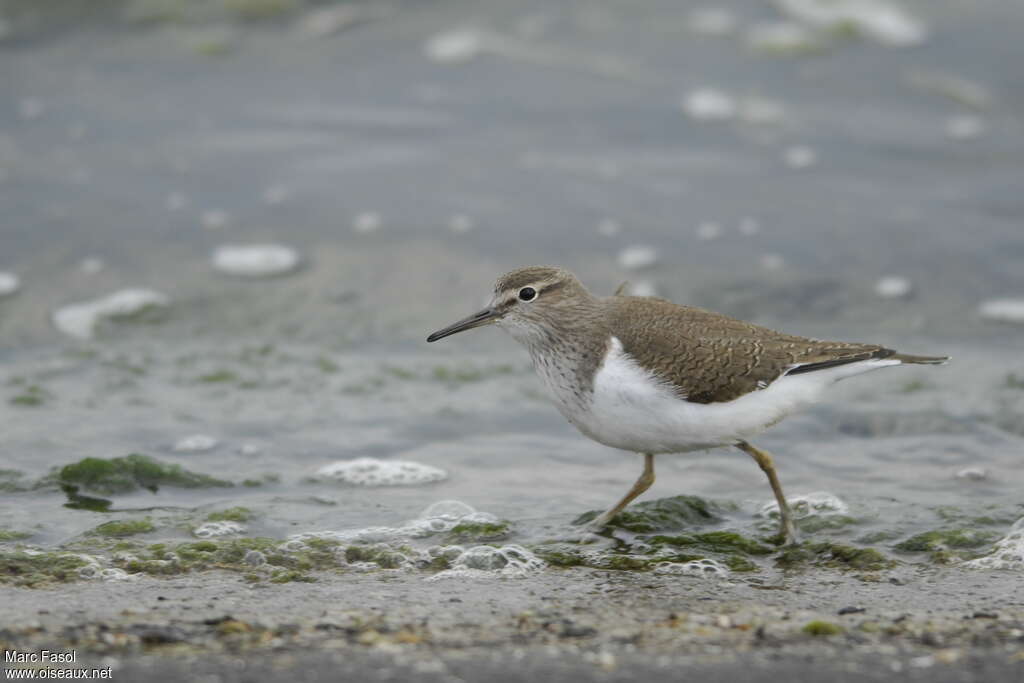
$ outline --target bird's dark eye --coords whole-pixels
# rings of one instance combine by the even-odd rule
[[[531,287],[524,287],[519,291],[518,295],[520,300],[525,301],[531,301],[536,297],[537,293],[535,289]]]

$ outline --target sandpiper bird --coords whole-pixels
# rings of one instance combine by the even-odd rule
[[[908,355],[874,344],[822,341],[781,333],[699,308],[677,305],[661,298],[625,296],[598,297],[590,293],[571,272],[557,267],[538,266],[514,270],[498,278],[488,307],[428,336],[428,342],[491,323],[501,326],[528,349],[535,368],[549,390],[559,411],[585,435],[601,444],[645,455],[640,478],[620,501],[593,521],[594,527],[603,527],[654,482],[653,455],[685,452],[733,445],[751,456],[767,476],[779,507],[782,540],[796,542],[795,527],[770,454],[747,441],[791,413],[814,402],[824,388],[839,380],[879,368],[903,364],[942,364],[949,358]]]

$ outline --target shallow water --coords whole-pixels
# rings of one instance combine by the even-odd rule
[[[523,351],[491,329],[426,346],[425,334],[479,307],[498,273],[522,264],[555,262],[570,266],[595,290],[609,292],[626,278],[673,298],[808,335],[880,342],[912,352],[953,354],[950,367],[889,370],[845,382],[821,405],[778,426],[758,442],[774,452],[790,498],[824,491],[846,507],[806,534],[809,538],[870,546],[903,561],[931,561],[934,553],[898,551],[895,545],[925,531],[968,528],[986,540],[957,551],[983,556],[1022,514],[1024,398],[1019,326],[985,323],[976,311],[983,300],[1024,294],[1024,237],[1021,231],[1022,91],[1014,61],[1021,8],[992,0],[965,14],[952,1],[909,6],[931,29],[923,46],[900,49],[833,35],[821,53],[777,58],[750,51],[739,36],[695,36],[677,2],[612,6],[442,2],[376,17],[328,39],[309,39],[289,23],[227,24],[231,47],[219,58],[196,49],[197,25],[128,26],[115,22],[9,38],[1,44],[0,76],[14,105],[0,110],[0,269],[18,274],[21,290],[0,300],[1,468],[7,470],[0,529],[26,533],[13,543],[46,549],[77,542],[104,520],[149,518],[155,527],[134,540],[190,539],[210,512],[240,505],[252,510],[243,534],[284,540],[296,534],[406,527],[435,502],[454,499],[512,525],[499,541],[531,547],[574,537],[573,519],[615,501],[639,474],[640,459],[586,441],[547,403]],[[644,500],[690,493],[721,503],[725,512],[704,530],[734,530],[752,538],[772,533],[762,509],[772,499],[762,473],[738,451],[658,458],[658,482]],[[235,483],[234,488],[161,489],[110,495],[113,513],[69,508],[59,488],[33,488],[49,471],[88,457],[112,458],[136,452]],[[100,321],[93,340],[75,341],[55,330],[49,318],[60,307],[141,286],[169,296],[167,309],[123,322]],[[421,485],[362,487],[314,479],[326,464],[365,457],[409,461],[445,470],[446,480]],[[707,87],[780,101],[786,114],[779,123],[693,120],[679,105],[687,92]],[[221,244],[284,243],[301,253],[299,270],[269,279],[234,278],[214,268],[210,255]],[[459,63],[430,61],[424,47],[433,36],[469,27],[482,46]],[[950,139],[946,121],[966,113],[982,117],[986,129],[975,140]],[[723,2],[745,27],[779,17],[770,7]],[[893,274],[911,282],[909,295],[883,299],[874,292],[879,279]],[[654,246],[656,261],[638,272],[619,256],[628,246]],[[784,160],[799,145],[814,150],[814,165],[795,169]],[[211,448],[174,448],[196,434],[214,438]]]

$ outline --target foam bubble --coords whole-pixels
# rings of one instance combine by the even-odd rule
[[[429,39],[424,46],[424,54],[432,61],[439,63],[465,63],[477,57],[482,51],[484,47],[484,41],[483,34],[478,30],[467,28],[452,30],[437,34]]]
[[[97,326],[102,319],[114,319],[132,316],[154,308],[162,308],[170,305],[170,298],[163,294],[149,289],[125,289],[96,300],[65,306],[55,311],[52,316],[52,322],[58,330],[70,336],[82,339],[92,339]]]
[[[0,297],[11,295],[18,291],[20,287],[20,279],[12,273],[8,272],[0,271]]]
[[[349,484],[364,486],[383,486],[416,485],[439,481],[447,479],[447,472],[438,468],[410,461],[388,461],[367,457],[351,460],[339,461],[322,466],[316,474],[318,478]]]
[[[695,232],[697,239],[704,241],[709,241],[714,240],[721,236],[722,232],[722,228],[719,223],[707,221],[699,224]]]
[[[213,252],[212,261],[214,268],[227,274],[244,277],[265,277],[285,274],[294,271],[301,261],[298,252],[290,247],[279,244],[252,244],[248,245],[222,245]]]
[[[524,547],[514,544],[498,547],[482,545],[470,548],[461,553],[452,564],[452,568],[438,573],[426,580],[435,580],[456,578],[522,577],[546,568],[546,563]]]
[[[913,288],[911,283],[907,278],[896,276],[887,276],[879,279],[875,286],[875,292],[877,296],[888,299],[903,298],[907,296],[911,293]]]
[[[371,233],[379,230],[383,222],[380,214],[372,211],[367,211],[359,214],[354,217],[352,225],[353,230],[358,233],[365,234]]]
[[[951,139],[960,140],[965,140],[977,138],[985,132],[986,126],[984,120],[980,117],[973,115],[960,115],[949,118],[946,123],[945,128],[946,135]]]
[[[848,505],[834,494],[827,492],[813,492],[802,495],[787,497],[794,518],[799,519],[816,516],[848,514],[849,509]],[[778,503],[774,500],[763,505],[759,514],[765,517],[778,517],[779,511]]]
[[[927,37],[927,29],[923,22],[909,14],[901,8],[884,0],[776,0],[777,7],[792,18],[813,27],[833,31],[840,31],[852,28],[861,34],[883,44],[891,46],[909,46],[921,44]]]
[[[733,33],[736,29],[738,23],[735,14],[727,8],[721,7],[705,7],[693,10],[688,17],[688,26],[691,31],[698,34],[712,36],[724,36]]]
[[[732,96],[720,90],[712,88],[701,88],[689,92],[685,97],[682,103],[682,108],[687,115],[695,120],[710,121],[719,121],[731,119],[737,114],[737,103]]]
[[[783,154],[783,160],[785,164],[791,168],[798,169],[808,168],[815,165],[818,160],[817,154],[813,148],[805,145],[794,145],[786,149]]]
[[[656,264],[658,260],[657,250],[653,247],[644,245],[635,245],[623,249],[619,254],[617,260],[620,267],[627,270],[638,270],[650,267]]]
[[[183,438],[176,442],[172,449],[176,452],[185,453],[196,453],[209,451],[215,448],[219,445],[219,441],[215,438],[211,436],[202,434],[195,434]]]
[[[979,313],[982,318],[994,321],[1020,324],[1024,323],[1024,299],[1007,299],[994,299],[982,303],[979,308]]]
[[[230,219],[230,215],[226,211],[217,209],[203,212],[200,217],[200,222],[203,228],[211,230],[217,230],[226,227]]]
[[[218,521],[204,523],[193,530],[193,535],[199,538],[209,538],[213,537],[244,533],[246,529],[243,525],[232,521]]]
[[[713,559],[706,558],[683,563],[671,562],[660,563],[654,568],[654,572],[659,574],[682,575],[695,576],[705,578],[723,578],[730,574],[729,568],[723,564]]]
[[[978,569],[1024,570],[1024,518],[1020,518],[1011,528],[1007,536],[996,543],[992,552],[988,555],[965,562],[962,566]]]

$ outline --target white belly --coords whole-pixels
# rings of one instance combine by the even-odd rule
[[[677,453],[733,444],[756,435],[792,413],[816,401],[822,389],[841,378],[900,362],[889,360],[865,361],[819,371],[781,377],[763,389],[749,393],[731,401],[707,404],[684,401],[663,382],[642,368],[624,351],[618,339],[613,337],[603,363],[595,376],[591,400],[585,405],[565,393],[557,383],[542,373],[562,413],[585,435],[607,446],[643,453]]]

